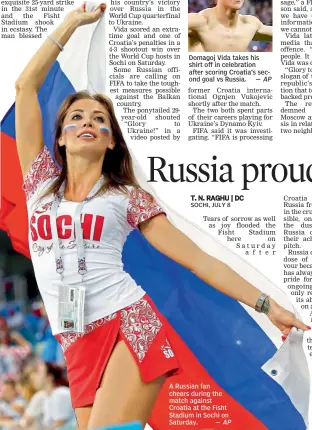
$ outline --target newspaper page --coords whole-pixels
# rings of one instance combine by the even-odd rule
[[[53,361],[68,369],[70,395],[73,407],[90,406],[88,418],[76,409],[78,428],[142,428],[161,430],[181,429],[292,430],[309,429],[310,377],[312,350],[312,262],[312,171],[310,142],[312,130],[312,0],[188,0],[112,0],[102,8],[100,17],[94,18],[99,3],[80,4],[73,0],[1,0],[1,190],[2,200],[0,226],[2,230],[0,313],[1,346],[7,334],[15,348],[31,348],[31,355],[43,363]],[[132,210],[154,218],[130,233],[123,249],[123,266],[156,304],[166,331],[166,342],[162,343],[150,315],[139,321],[141,309],[132,309],[135,322],[120,338],[133,347],[131,356],[136,370],[127,370],[126,352],[115,368],[106,367],[97,377],[103,384],[102,391],[90,392],[95,380],[81,370],[98,355],[94,373],[106,366],[94,345],[107,341],[96,339],[79,350],[77,334],[66,333],[65,360],[59,348],[58,358],[50,352],[60,347],[41,338],[49,360],[39,352],[37,326],[29,329],[31,308],[33,315],[42,293],[47,316],[41,311],[38,321],[46,321],[46,328],[55,312],[39,287],[40,254],[54,253],[48,204],[23,223],[27,216],[20,164],[16,149],[16,126],[31,117],[26,101],[17,116],[15,101],[18,81],[25,92],[36,89],[41,115],[43,140],[52,157],[56,115],[65,97],[82,90],[105,93],[112,101],[125,144],[130,151],[136,177],[140,187],[158,202],[145,212],[141,197],[136,197]],[[0,402],[0,428],[23,424],[31,398],[23,388],[23,360],[19,360],[11,386],[7,386],[4,377],[13,379],[1,363],[3,392]],[[88,268],[88,253],[101,239],[114,247],[118,231],[103,238],[102,229],[113,220],[96,211],[89,220],[85,214],[82,228]],[[54,416],[38,425],[43,429],[60,424],[75,429],[72,407],[59,402]],[[78,225],[63,211],[63,219],[57,219],[58,238],[76,240]],[[51,164],[46,163],[27,186],[34,190],[42,177],[49,178]],[[108,148],[114,149],[121,135],[103,125],[102,140],[112,135]],[[50,245],[28,249],[27,235],[30,228],[30,240],[50,240]],[[26,74],[25,67],[43,45],[46,61],[39,53]],[[23,130],[29,137],[38,127],[36,121]],[[164,373],[168,377],[155,388],[151,382]],[[13,399],[24,401],[22,409],[15,409]],[[91,118],[86,139],[93,140]],[[35,251],[34,270],[26,270]],[[162,356],[158,356],[152,348],[158,341]],[[37,382],[41,366],[32,369]],[[70,371],[73,361],[76,355],[77,371]],[[166,212],[169,225],[157,213]],[[95,264],[107,264],[108,255]],[[84,112],[81,108],[78,121],[83,121]],[[78,128],[69,122],[67,130]],[[122,309],[116,301],[114,312]],[[69,252],[70,244],[60,251]],[[24,343],[15,333],[25,336]],[[33,82],[42,84],[40,91]]]

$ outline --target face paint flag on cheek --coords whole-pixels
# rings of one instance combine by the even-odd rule
[[[110,132],[110,130],[104,127],[100,127],[99,129],[101,134],[106,135],[104,136],[108,136]]]
[[[76,124],[69,124],[65,126],[63,130],[65,133],[76,130],[77,127]]]

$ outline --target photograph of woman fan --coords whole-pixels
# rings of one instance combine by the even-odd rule
[[[166,323],[150,297],[123,269],[121,258],[122,249],[128,234],[136,228],[157,250],[191,271],[201,279],[223,293],[265,314],[285,338],[293,327],[304,330],[310,329],[271,298],[245,280],[228,266],[205,253],[185,235],[170,223],[162,208],[152,196],[139,186],[133,172],[130,154],[116,117],[112,103],[107,96],[80,91],[67,97],[60,108],[56,120],[54,148],[57,165],[44,144],[42,117],[38,100],[38,92],[56,58],[77,28],[98,21],[105,10],[104,4],[92,12],[86,12],[83,6],[71,12],[34,55],[16,82],[16,138],[20,164],[22,169],[29,217],[29,242],[36,278],[54,334],[62,345],[65,355],[72,401],[80,430],[134,421],[147,422],[158,395],[166,379],[183,371],[166,330]]]

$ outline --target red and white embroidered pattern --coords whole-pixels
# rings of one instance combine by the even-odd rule
[[[131,305],[121,311],[121,330],[127,339],[141,363],[144,358],[146,353],[159,332],[162,326],[161,322],[152,308],[145,298],[143,298]]]
[[[161,322],[148,302],[143,298],[131,305],[120,311],[121,319],[120,324],[120,328],[133,350],[137,356],[139,361],[142,362],[147,351],[159,332],[162,326]],[[116,312],[89,324],[85,325],[84,330],[85,330],[84,334],[73,332],[64,332],[59,335],[60,341],[64,352],[77,340],[82,337],[107,323],[116,317],[118,313]]]
[[[67,332],[60,333],[59,338],[60,336],[60,342],[62,346],[63,351],[65,352],[76,340],[102,326],[108,322],[116,318],[117,314],[116,312],[114,313],[109,315],[94,322],[88,324],[84,326],[84,333],[78,333],[69,331]]]
[[[140,188],[135,188],[131,191],[127,211],[127,221],[131,227],[136,228],[142,222],[156,215],[164,212],[163,210],[149,193],[144,190]]]
[[[29,171],[24,178],[23,188],[26,194],[26,199],[29,200],[36,190],[39,185],[52,178],[58,176],[60,172],[51,155],[49,151],[45,145],[44,147],[39,153],[33,163]]]

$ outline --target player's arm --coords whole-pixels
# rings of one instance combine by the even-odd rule
[[[200,34],[206,23],[206,19],[202,14],[198,13],[189,13],[188,16],[188,40],[189,50],[193,50],[195,45],[201,44],[200,43]]]
[[[188,31],[189,35],[196,33],[197,35],[206,23],[207,22],[205,17],[202,14],[198,13],[189,13],[188,16]]]
[[[258,28],[253,38],[253,41],[259,41],[268,42],[272,42],[273,36],[273,28],[272,26],[264,25],[261,21],[256,18]]]

